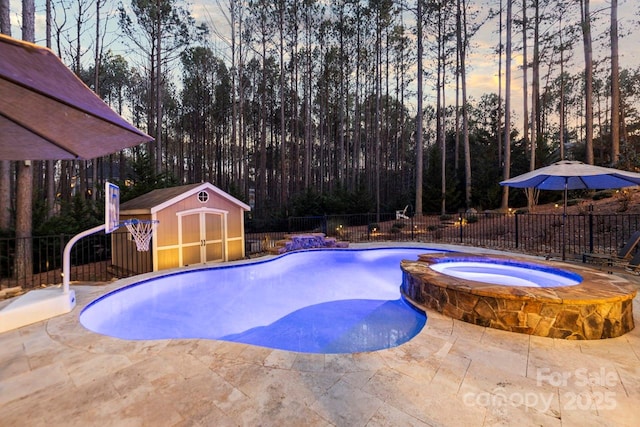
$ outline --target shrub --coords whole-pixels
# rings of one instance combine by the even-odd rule
[[[326,232],[327,236],[337,236],[341,235],[344,231],[344,227],[345,221],[342,220],[342,218],[334,218],[332,217],[327,220]]]
[[[466,222],[469,224],[475,223],[479,221],[479,217],[475,215],[471,215],[466,218]]]
[[[618,192],[616,197],[619,205],[617,209],[617,212],[623,212],[627,211],[632,198],[631,193],[627,190],[621,190]]]
[[[593,200],[599,200],[612,197],[614,193],[612,190],[604,190],[600,191],[596,191],[592,197]]]
[[[392,226],[392,228],[395,228],[400,229],[404,228],[406,224],[402,222],[395,222]]]

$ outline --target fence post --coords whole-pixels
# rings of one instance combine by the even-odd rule
[[[592,210],[593,206],[590,206],[590,209],[588,218],[588,225],[589,245],[589,253],[593,253],[594,245],[593,223],[593,214]]]
[[[516,249],[519,248],[519,213],[517,210],[515,213],[515,247]]]
[[[412,242],[415,238],[414,221],[414,216],[411,216],[410,218],[411,236],[411,237]]]
[[[463,213],[459,213],[459,219],[458,217],[459,223],[459,240],[461,244],[463,241]]]
[[[64,248],[66,244],[65,240],[65,236],[64,234],[60,234],[60,253],[59,251],[60,256],[60,260],[59,267],[62,267],[62,263],[64,251]],[[61,277],[62,279],[62,275],[61,273]]]

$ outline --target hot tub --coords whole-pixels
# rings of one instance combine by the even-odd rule
[[[621,336],[634,328],[632,301],[636,294],[635,286],[623,277],[609,274],[578,265],[553,262],[543,262],[515,256],[464,254],[460,253],[422,254],[417,261],[402,261],[403,279],[401,290],[405,298],[417,307],[423,309],[434,309],[452,318],[483,326],[515,332],[554,338],[571,339],[600,339]]]
[[[523,287],[549,287],[574,286],[582,282],[582,277],[575,273],[560,269],[527,262],[516,262],[512,260],[488,259],[450,257],[444,262],[438,262],[430,265],[430,268],[442,274],[468,280],[500,285]]]

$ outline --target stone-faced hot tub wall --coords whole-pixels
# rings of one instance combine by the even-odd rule
[[[406,299],[418,307],[434,309],[450,317],[478,325],[515,332],[561,339],[600,339],[621,336],[634,328],[632,301],[636,294],[634,285],[622,277],[599,272],[585,267],[549,262],[537,264],[571,271],[580,275],[584,279],[579,285],[550,288],[503,286],[462,279],[439,273],[428,266],[443,258],[452,256],[469,260],[496,259],[515,260],[536,264],[531,259],[491,255],[437,253],[421,255],[418,261],[402,261],[403,279],[401,290]]]

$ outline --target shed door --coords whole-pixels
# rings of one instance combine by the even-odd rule
[[[206,213],[201,214],[204,227],[201,227],[203,240],[203,254],[204,262],[211,261],[226,261],[225,238],[226,231],[224,227],[224,217],[222,214]]]
[[[225,227],[225,213],[205,211],[200,211],[181,215],[180,227],[181,241],[181,256],[182,260],[181,265],[190,265],[208,262],[226,261],[226,249],[224,245],[226,232]]]
[[[201,252],[202,240],[200,236],[200,213],[196,213],[182,216],[180,222],[182,242],[180,246],[181,254],[181,266],[197,264],[204,262],[202,259]]]

